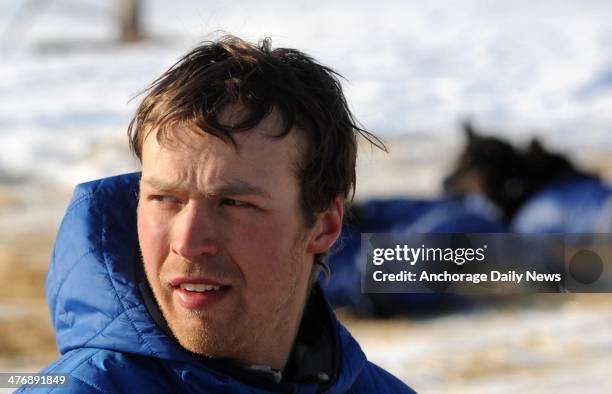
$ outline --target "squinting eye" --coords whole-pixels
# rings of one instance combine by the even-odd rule
[[[242,201],[231,199],[224,199],[221,201],[221,205],[225,205],[235,207],[253,207],[253,205],[249,203]]]
[[[149,199],[156,202],[165,203],[179,203],[180,201],[175,197],[168,195],[152,195],[148,197],[150,198]]]

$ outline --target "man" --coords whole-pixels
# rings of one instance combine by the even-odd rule
[[[316,282],[321,270],[326,270],[324,256],[340,235],[345,200],[351,196],[355,181],[356,133],[375,143],[378,139],[356,126],[334,72],[297,50],[271,48],[268,40],[254,46],[232,36],[217,41],[205,43],[190,52],[151,85],[129,128],[131,146],[142,163],[142,173],[113,177],[79,186],[60,229],[47,282],[47,293],[62,357],[43,372],[70,374],[69,391],[80,392],[374,392],[410,392],[409,388],[388,373],[368,362],[354,339],[336,319]]]

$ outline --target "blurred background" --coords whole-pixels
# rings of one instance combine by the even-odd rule
[[[0,371],[36,371],[58,356],[44,297],[44,281],[54,236],[75,183],[139,169],[136,160],[128,153],[126,127],[139,101],[133,97],[198,42],[228,32],[252,41],[271,36],[273,45],[299,48],[342,74],[346,96],[358,120],[388,144],[390,155],[363,148],[359,157],[357,202],[393,198],[432,200],[443,195],[443,180],[453,169],[466,140],[460,123],[468,118],[485,135],[501,139],[522,150],[536,136],[549,151],[559,153],[581,170],[600,177],[603,185],[612,179],[612,2],[600,0],[574,1],[433,1],[429,2],[391,1],[288,1],[106,0],[7,0],[0,2]],[[400,313],[384,318],[364,316],[344,307],[338,312],[361,343],[370,359],[399,376],[419,392],[604,392],[612,389],[609,367],[612,363],[612,298],[607,295],[550,294],[487,300],[478,306],[425,313]]]

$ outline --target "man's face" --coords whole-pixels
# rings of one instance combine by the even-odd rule
[[[212,357],[224,357],[244,362],[282,367],[297,330],[307,293],[314,254],[328,248],[337,236],[330,241],[325,238],[330,229],[321,219],[312,228],[307,228],[300,208],[299,184],[294,174],[295,165],[299,158],[300,135],[294,131],[281,140],[268,138],[279,131],[280,119],[274,112],[252,131],[234,134],[239,150],[213,136],[202,133],[196,134],[186,129],[175,129],[173,143],[159,144],[153,131],[143,143],[141,188],[138,212],[138,233],[146,274],[159,306],[171,329],[183,347],[193,352]],[[236,115],[226,110],[221,119],[230,124]]]

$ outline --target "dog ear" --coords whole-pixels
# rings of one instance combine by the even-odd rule
[[[529,145],[528,152],[531,153],[543,153],[546,151],[545,150],[539,139],[534,137],[531,141]]]
[[[468,142],[475,140],[478,136],[473,125],[471,119],[467,119],[462,122],[462,126],[464,133],[467,138]]]

